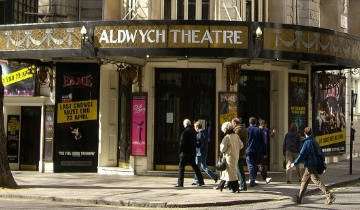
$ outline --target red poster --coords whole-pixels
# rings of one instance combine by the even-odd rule
[[[146,95],[141,94],[143,95],[134,95],[132,99],[131,108],[132,119],[131,122],[132,122],[131,129],[132,130],[131,135],[131,155],[147,156],[146,155]]]

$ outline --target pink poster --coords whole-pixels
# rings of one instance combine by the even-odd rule
[[[131,140],[131,155],[147,156],[146,155],[146,95],[134,95],[132,101],[131,108],[132,106],[132,118],[131,123],[132,121],[131,129],[132,127]]]

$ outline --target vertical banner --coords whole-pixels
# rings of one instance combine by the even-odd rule
[[[131,155],[144,156],[146,156],[146,140],[147,118],[146,119],[147,112],[147,94],[145,93],[141,93],[137,94],[133,94],[131,102]]]
[[[55,172],[97,172],[98,146],[99,141],[98,136],[99,132],[98,115],[99,83],[99,66],[96,64],[79,64],[81,63],[72,64],[58,63],[56,69],[57,69],[56,82],[56,115],[54,147],[54,168]]]
[[[346,148],[345,139],[345,130],[346,126],[345,115],[345,78],[337,75],[322,73],[314,73],[314,89],[315,95],[314,97],[315,101],[313,115],[313,120],[314,134],[324,153],[331,154],[344,153]]]
[[[8,115],[7,124],[7,149],[8,159],[10,163],[16,163],[18,162],[18,158],[19,138],[19,116],[17,115]]]
[[[304,129],[308,124],[308,79],[307,75],[301,74],[289,74],[289,95],[288,108],[289,106],[288,115],[288,119],[289,125],[290,127],[291,123],[296,123],[298,126],[300,135],[304,135]]]
[[[55,107],[53,106],[46,106],[45,111],[45,133],[43,153],[43,157],[44,161],[52,161],[53,159],[53,148],[54,128],[54,115]]]

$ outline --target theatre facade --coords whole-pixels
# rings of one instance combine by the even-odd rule
[[[7,131],[8,151],[12,169],[30,169],[45,172],[91,172],[125,174],[145,174],[151,171],[177,170],[179,140],[182,129],[182,121],[188,117],[192,122],[200,120],[209,133],[209,145],[208,165],[214,165],[222,137],[220,129],[222,123],[238,116],[248,126],[248,118],[252,116],[266,121],[269,129],[276,129],[277,135],[269,140],[267,167],[274,171],[281,170],[283,158],[282,149],[283,139],[291,123],[297,123],[300,130],[312,125],[317,139],[325,153],[328,162],[343,160],[349,152],[350,130],[350,80],[346,79],[348,70],[360,66],[360,37],[325,29],[295,25],[232,21],[135,21],[105,21],[10,25],[0,25],[0,56],[5,88],[5,123]]]

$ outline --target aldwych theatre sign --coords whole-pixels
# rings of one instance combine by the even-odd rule
[[[239,26],[193,25],[144,25],[138,26],[118,25],[116,26],[96,26],[94,30],[95,42],[94,44],[96,48],[128,48],[132,47],[139,48],[218,48],[233,48],[248,49],[248,28],[245,26]]]

